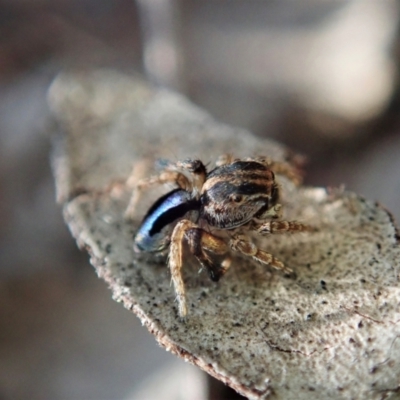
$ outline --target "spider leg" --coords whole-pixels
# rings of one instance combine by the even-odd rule
[[[302,170],[300,170],[289,163],[273,161],[269,163],[269,167],[274,171],[274,173],[286,176],[289,179],[297,186],[301,184],[303,180],[303,175],[301,171]]]
[[[232,154],[226,153],[228,154],[223,154],[219,156],[216,162],[216,166],[219,167],[223,165],[229,164],[233,162],[235,158],[234,158]]]
[[[217,237],[203,230],[190,220],[185,219],[178,222],[173,231],[171,237],[171,241],[169,255],[169,266],[179,308],[179,315],[184,318],[187,314],[187,308],[185,290],[182,274],[183,258],[183,239],[187,240],[191,251],[203,267],[207,269],[210,277],[213,281],[218,281],[222,275],[226,272],[230,265],[230,257],[226,257],[218,267],[204,251],[206,250],[219,255],[223,255],[228,252],[229,248],[223,239]]]
[[[181,220],[175,227],[172,233],[169,254],[169,260],[168,262],[171,274],[171,278],[173,283],[176,295],[176,299],[178,303],[179,314],[183,319],[187,314],[187,309],[185,289],[181,271],[183,262],[182,254],[183,240],[186,231],[194,226],[195,224],[188,220]]]
[[[247,256],[251,257],[255,260],[263,264],[269,265],[275,269],[282,270],[287,273],[291,273],[293,271],[287,267],[280,261],[271,254],[260,249],[247,237],[243,235],[236,235],[231,238],[230,243],[232,250],[239,252]]]
[[[151,176],[151,177],[138,180],[136,184],[133,185],[134,189],[127,208],[125,212],[125,217],[129,220],[133,219],[135,210],[138,203],[141,195],[143,191],[157,184],[161,185],[168,183],[173,183],[183,190],[192,191],[192,186],[187,177],[181,173],[177,172],[168,171],[164,171],[157,175]]]
[[[182,189],[192,193],[195,198],[200,192],[206,178],[206,169],[203,163],[199,160],[188,159],[174,163],[168,160],[160,159],[156,161],[157,169],[161,169],[160,174],[147,178],[137,180],[138,172],[143,173],[143,166],[139,166],[138,171],[134,167],[134,169],[127,181],[128,186],[133,187],[133,193],[124,216],[128,219],[133,219],[136,206],[140,198],[142,191],[154,185],[159,184],[173,183]],[[185,172],[190,174],[190,177],[186,176]]]
[[[190,173],[190,190],[193,194],[193,196],[197,196],[201,191],[203,185],[206,179],[206,167],[200,160],[196,159],[187,159],[175,162],[167,160],[159,160],[159,165],[163,167],[165,171],[183,173]]]
[[[259,219],[263,220],[267,218],[272,218],[277,219],[282,217],[282,205],[279,203],[276,204],[268,209],[262,214],[257,217]]]
[[[264,235],[278,233],[286,233],[307,232],[311,232],[315,231],[315,228],[311,226],[295,221],[284,221],[278,220],[280,221],[268,221],[258,225],[254,225],[252,229],[259,234]]]
[[[230,258],[226,257],[221,264],[217,265],[214,263],[204,250],[211,252],[218,255],[223,255],[228,252],[228,247],[224,240],[213,235],[196,226],[186,231],[186,237],[192,254],[197,258],[200,263],[208,272],[211,280],[217,282],[227,270],[230,266]]]

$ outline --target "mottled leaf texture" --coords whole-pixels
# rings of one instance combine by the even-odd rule
[[[136,178],[154,173],[154,161],[159,158],[177,159],[198,157],[211,166],[220,154],[231,153],[237,156],[265,155],[277,160],[292,158],[293,154],[279,144],[258,138],[244,130],[222,124],[180,95],[163,89],[156,89],[139,79],[110,71],[89,71],[61,74],[49,90],[49,102],[58,125],[53,158],[58,200],[62,205],[66,222],[80,247],[87,249],[98,275],[108,283],[114,299],[136,314],[164,348],[199,367],[251,399],[386,399],[400,396],[400,341],[399,236],[390,214],[380,205],[350,192],[317,188],[297,188],[284,178],[278,176],[283,192],[284,217],[307,223],[318,228],[318,232],[289,235],[274,235],[257,241],[262,248],[274,254],[296,273],[288,276],[238,256],[234,257],[232,267],[218,283],[211,282],[190,254],[185,253],[183,274],[187,292],[189,314],[185,322],[180,321],[170,276],[165,260],[154,260],[145,256],[139,257],[133,252],[132,239],[139,222],[130,222],[123,217],[133,189],[126,181],[135,166]],[[137,207],[137,221],[160,193],[155,190],[148,190]]]

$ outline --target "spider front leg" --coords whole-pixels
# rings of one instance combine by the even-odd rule
[[[169,266],[178,304],[180,317],[184,318],[187,314],[187,307],[184,283],[182,278],[183,254],[183,241],[185,238],[188,242],[190,250],[204,268],[206,268],[212,280],[217,281],[226,271],[230,265],[230,258],[228,257],[222,262],[220,266],[215,265],[203,249],[219,255],[223,255],[228,251],[228,247],[223,240],[205,231],[189,220],[181,220],[175,227],[172,233],[169,255]]]
[[[233,250],[241,253],[244,255],[251,257],[255,260],[263,264],[265,264],[279,270],[282,270],[286,273],[290,273],[293,271],[284,265],[281,261],[276,258],[271,254],[260,249],[247,237],[244,235],[234,235],[230,241],[230,245]]]

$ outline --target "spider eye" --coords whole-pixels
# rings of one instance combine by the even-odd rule
[[[235,194],[230,196],[230,200],[236,203],[240,203],[243,199],[243,196],[242,196],[238,194]]]

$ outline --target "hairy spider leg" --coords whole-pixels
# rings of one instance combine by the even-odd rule
[[[258,219],[275,218],[273,219],[281,218],[282,216],[282,205],[279,203],[277,203],[277,204],[269,209],[268,208],[265,212],[258,216],[257,217]]]
[[[172,233],[168,262],[171,273],[171,277],[174,287],[178,304],[180,317],[185,317],[187,314],[187,308],[185,290],[182,274],[183,258],[183,239],[187,240],[191,251],[203,267],[207,269],[211,279],[217,281],[226,271],[230,265],[230,257],[226,257],[221,264],[221,266],[216,266],[204,251],[205,250],[212,252],[219,255],[224,255],[229,249],[224,240],[209,233],[200,228],[193,222],[189,220],[181,220],[175,227]]]
[[[284,265],[281,261],[276,258],[271,254],[260,249],[245,235],[236,235],[231,238],[230,243],[229,243],[232,250],[242,253],[244,255],[251,257],[255,260],[259,262],[270,266],[278,270],[282,270],[287,273],[291,273],[293,271]]]
[[[261,224],[253,224],[252,230],[262,235],[265,235],[277,233],[285,233],[308,232],[313,232],[316,230],[314,227],[295,221],[268,221]]]
[[[134,219],[134,214],[141,195],[143,190],[147,189],[152,186],[156,184],[162,185],[168,183],[174,183],[180,188],[184,190],[191,191],[192,187],[190,182],[186,176],[181,173],[177,172],[167,171],[162,171],[159,175],[155,175],[148,178],[141,179],[134,185],[134,189],[127,208],[125,212],[125,217],[129,220]]]
[[[191,191],[193,196],[196,197],[201,193],[201,190],[206,178],[207,171],[205,166],[200,160],[196,159],[187,159],[174,163],[172,162],[164,161],[166,170],[173,171],[183,173],[190,173],[190,177]]]
[[[230,241],[231,250],[237,251],[243,254],[251,257],[261,263],[270,265],[274,268],[289,273],[293,271],[284,265],[281,261],[276,258],[271,254],[259,249],[246,235],[234,235]],[[315,231],[315,228],[296,221],[269,221],[261,224],[256,224],[254,221],[251,226],[251,230],[263,235],[278,233],[310,232]]]
[[[195,227],[187,229],[185,236],[189,245],[190,251],[207,271],[210,277],[210,279],[216,282],[222,277],[230,266],[230,257],[226,257],[220,264],[216,265],[204,250],[211,252],[218,255],[223,255],[227,253],[229,249],[225,241],[224,240],[213,235],[199,227]]]
[[[226,154],[223,154],[219,156],[215,164],[216,164],[217,167],[223,166],[221,165],[231,164],[235,159],[233,155],[229,153]]]
[[[128,219],[133,219],[136,206],[139,201],[142,191],[156,184],[162,185],[168,183],[174,183],[180,188],[189,192],[195,197],[199,195],[202,187],[206,179],[206,168],[200,160],[196,160],[188,159],[174,163],[169,160],[161,159],[157,163],[162,169],[161,173],[148,178],[140,179],[137,183],[133,185],[134,190],[125,213],[125,217]],[[127,181],[132,181],[135,174],[135,170]],[[189,179],[185,174],[185,172],[191,174]]]

